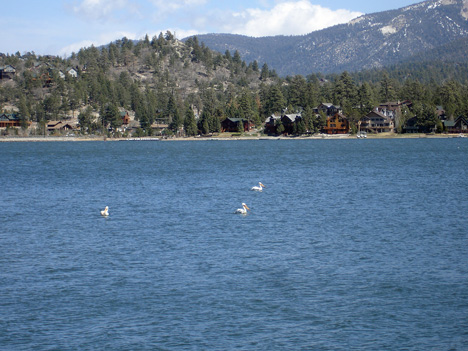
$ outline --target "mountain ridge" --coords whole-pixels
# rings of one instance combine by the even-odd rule
[[[300,74],[305,75],[318,72],[325,73],[336,73],[344,71],[357,71],[365,69],[380,68],[399,62],[421,53],[428,52],[446,44],[468,36],[468,0],[429,0],[398,9],[363,15],[345,24],[340,24],[304,35],[296,36],[274,36],[257,38],[233,34],[206,34],[197,36],[198,40],[210,48],[223,53],[227,50],[237,51],[246,62],[265,62],[281,76]]]

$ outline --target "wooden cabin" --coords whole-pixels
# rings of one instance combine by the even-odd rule
[[[326,126],[322,129],[325,134],[348,134],[350,131],[350,127],[348,119],[343,115],[339,113],[336,113],[336,114],[327,118]]]
[[[246,132],[250,131],[254,126],[254,125],[250,120],[237,118],[227,118],[221,122],[221,132],[239,132],[239,123],[243,123],[243,131]]]
[[[281,119],[281,117],[274,114],[272,115],[266,119],[264,129],[266,134],[276,134],[277,132],[276,128],[277,128],[278,121],[282,120]]]
[[[128,125],[130,122],[130,117],[127,111],[121,111],[120,114],[122,120],[122,124],[124,125]]]
[[[281,117],[281,121],[284,127],[284,134],[294,134],[294,127],[296,123],[302,119],[301,115],[299,114],[286,114]]]
[[[0,114],[0,128],[19,127],[21,126],[21,121],[18,115],[13,113],[4,113]]]
[[[455,120],[453,121],[447,120],[443,122],[444,124],[445,131],[449,133],[468,133],[468,119],[462,116],[460,116]]]

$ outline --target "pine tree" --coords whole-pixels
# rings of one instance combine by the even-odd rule
[[[187,136],[194,136],[198,134],[198,130],[197,125],[195,118],[194,112],[190,106],[187,106],[185,114],[184,125],[184,129]]]

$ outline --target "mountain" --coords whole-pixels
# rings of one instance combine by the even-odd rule
[[[334,26],[302,36],[277,36],[257,38],[239,35],[223,34],[209,34],[197,36],[199,41],[212,49],[223,53],[227,50],[233,52],[237,51],[246,62],[258,61],[261,65],[265,62],[281,76],[300,74],[305,75],[318,72],[325,73],[338,73],[344,71],[359,71],[365,69],[378,68],[397,63],[406,59],[418,56],[425,59],[437,59],[440,54],[447,55],[443,48],[463,38],[468,38],[468,0],[429,0],[399,9],[364,15],[345,24]],[[458,60],[468,60],[467,56],[459,55]]]

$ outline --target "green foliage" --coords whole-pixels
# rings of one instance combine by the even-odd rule
[[[152,134],[151,123],[168,123],[171,133],[177,133],[183,129],[186,135],[217,133],[221,130],[221,121],[227,117],[247,119],[259,126],[273,113],[280,114],[287,106],[289,111],[302,114],[302,119],[293,127],[296,134],[320,131],[326,122],[326,115],[317,116],[312,109],[322,102],[331,102],[340,106],[351,122],[355,122],[382,102],[410,100],[413,104],[399,116],[396,127],[401,130],[410,118],[417,116],[417,125],[425,130],[441,123],[434,116],[435,106],[440,105],[451,119],[468,114],[468,66],[461,64],[457,66],[444,62],[440,65],[418,62],[409,62],[384,69],[331,75],[315,74],[305,77],[298,75],[281,78],[264,63],[260,71],[257,60],[247,65],[236,50],[233,55],[227,50],[224,55],[211,51],[195,37],[187,39],[186,44],[176,41],[171,32],[136,42],[123,38],[100,48],[92,46],[73,54],[68,59],[28,56],[20,59],[20,55],[0,57],[0,66],[15,63],[18,74],[10,85],[0,83],[0,105],[12,104],[18,108],[26,126],[27,121],[41,122],[75,116],[73,111],[81,110],[78,119],[83,132],[93,132],[97,129],[118,128],[122,121],[118,110],[132,111],[141,128],[137,133]],[[66,72],[69,67],[75,67],[79,73],[78,78],[60,78],[58,71]],[[92,117],[93,110],[100,114],[97,125]],[[285,131],[281,123],[277,126],[279,134]],[[196,121],[194,111],[201,115]]]
[[[187,136],[194,136],[198,134],[198,129],[194,113],[191,107],[187,106],[185,114],[184,125],[184,129]]]

